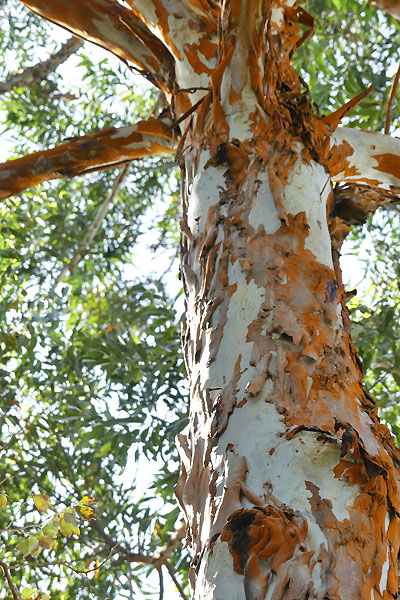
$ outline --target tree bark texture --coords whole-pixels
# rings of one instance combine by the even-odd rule
[[[318,121],[296,73],[290,67],[290,57],[298,39],[297,22],[304,15],[288,6],[271,10],[254,2],[231,2],[225,9],[221,23],[218,64],[211,78],[212,93],[205,101],[185,142],[183,191],[182,270],[187,302],[186,322],[182,335],[191,387],[191,425],[188,437],[180,436],[182,467],[177,493],[188,520],[188,539],[193,549],[192,582],[195,599],[299,600],[308,598],[338,600],[396,598],[398,593],[399,507],[399,456],[388,429],[378,422],[375,403],[363,389],[361,365],[352,344],[337,251],[333,250],[328,225],[333,211],[332,178],[339,173],[359,182],[362,167],[342,168],[346,147],[355,165],[357,154],[340,136],[332,150],[330,132],[338,123]],[[379,159],[371,162],[378,169]]]
[[[388,136],[338,128],[340,120],[363,94],[326,118],[319,118],[297,72],[291,67],[291,56],[313,28],[313,19],[293,0],[128,0],[130,11],[109,0],[90,0],[88,12],[80,10],[76,0],[67,3],[72,10],[65,11],[66,0],[23,0],[30,8],[76,33],[100,43],[125,60],[133,60],[162,89],[170,103],[172,126],[146,132],[157,137],[160,152],[176,146],[182,173],[181,257],[187,316],[181,333],[191,390],[191,420],[189,434],[179,436],[182,469],[176,492],[187,519],[187,540],[193,551],[191,582],[196,600],[388,600],[398,598],[399,496],[400,457],[389,430],[378,421],[376,403],[363,389],[362,367],[352,344],[339,263],[340,245],[353,224],[357,224],[385,199],[398,199],[400,187],[399,143]],[[112,142],[111,158],[101,152],[99,166],[122,159]],[[82,169],[95,168],[96,157]],[[145,146],[140,137],[137,157]],[[343,182],[334,191],[333,182]]]

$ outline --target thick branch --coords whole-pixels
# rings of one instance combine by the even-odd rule
[[[0,83],[0,94],[3,94],[18,86],[22,86],[26,87],[31,86],[41,81],[46,78],[48,74],[54,72],[56,68],[64,62],[82,46],[84,42],[80,38],[73,36],[63,44],[61,48],[54,54],[44,61],[27,68],[20,73],[9,76],[4,82]]]
[[[367,132],[356,129],[343,127],[336,130],[332,137],[332,145],[328,163],[328,168],[333,181],[365,185],[399,194],[400,190],[400,139],[391,137],[384,134]]]
[[[29,8],[47,19],[65,28],[79,36],[96,44],[110,51],[124,61],[130,61],[139,66],[152,81],[163,89],[167,88],[173,67],[173,59],[163,43],[150,32],[146,25],[135,16],[131,10],[125,8],[113,0],[87,0],[83,3],[79,0],[54,0],[45,3],[40,0],[20,0]]]
[[[160,153],[170,153],[175,152],[175,143],[171,129],[171,122],[169,118],[161,117],[139,122],[138,124],[117,129],[113,127],[96,133],[73,139],[69,142],[48,150],[37,152],[27,156],[0,164],[0,198],[5,198],[44,181],[64,177],[68,178],[94,171],[108,169],[135,159]]]

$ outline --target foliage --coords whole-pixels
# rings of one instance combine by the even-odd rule
[[[117,199],[79,266],[52,292],[52,283],[74,254],[105,197],[109,195],[117,173],[113,171],[44,185],[1,203],[0,262],[0,423],[1,433],[0,476],[0,560],[11,567],[12,576],[24,599],[40,591],[61,599],[128,598],[156,593],[146,575],[156,568],[149,560],[171,535],[180,519],[173,497],[178,465],[173,438],[187,423],[188,402],[179,339],[179,304],[166,279],[145,272],[143,254],[150,244],[158,261],[178,272],[173,260],[177,251],[177,177],[164,158],[134,163]],[[63,139],[115,125],[129,124],[148,113],[157,93],[111,56],[86,44],[78,54],[33,87],[20,87],[0,97],[3,139],[10,141],[8,158],[60,143]],[[316,33],[296,52],[295,61],[322,113],[335,109],[372,82],[376,91],[355,108],[349,124],[381,131],[400,34],[400,25],[365,3],[354,0],[307,0],[303,5],[316,19]],[[352,237],[353,249],[362,248],[366,238],[374,243],[377,262],[366,259],[366,277],[370,282],[368,300],[354,299],[350,309],[356,322],[355,339],[363,358],[367,385],[380,402],[383,417],[399,435],[397,400],[400,386],[398,245],[400,224],[398,214],[388,209]],[[0,72],[2,78],[47,57],[60,46],[60,30],[24,9],[17,0],[2,0],[0,39],[2,57]],[[169,557],[170,568],[185,587],[188,557],[181,547]],[[40,511],[49,501],[55,510],[44,524]],[[97,498],[95,520],[88,500]],[[1,589],[0,598],[10,597],[7,589]],[[49,541],[40,546],[40,536],[48,537]],[[392,113],[399,115],[399,100]]]

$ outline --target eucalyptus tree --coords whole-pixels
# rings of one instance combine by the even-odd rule
[[[163,94],[161,108],[132,125],[114,123],[106,129],[75,137],[49,150],[42,149],[0,165],[0,190],[3,199],[39,183],[103,170],[158,153],[174,155],[181,171],[182,208],[179,221],[181,273],[185,294],[185,316],[182,339],[191,397],[189,435],[178,434],[181,474],[175,490],[185,515],[192,558],[190,578],[194,599],[397,598],[398,589],[399,511],[399,454],[389,429],[379,421],[376,403],[364,386],[362,365],[352,342],[346,301],[354,295],[343,288],[339,258],[344,239],[381,206],[395,205],[398,199],[400,145],[396,137],[364,130],[368,126],[387,129],[389,111],[370,96],[372,79],[380,94],[388,90],[386,68],[376,76],[376,60],[391,68],[398,26],[367,4],[307,2],[303,8],[291,1],[215,0],[91,0],[84,4],[68,0],[23,0],[35,13],[114,53],[127,68],[134,69]],[[398,393],[398,373],[392,368],[397,349],[393,321],[398,306],[388,300],[376,310],[388,356],[385,369],[363,333],[357,334],[368,366],[386,370],[394,393]],[[93,364],[102,364],[113,382],[121,339],[105,351],[101,345],[93,350]],[[90,329],[103,322],[99,293],[93,290]],[[354,303],[358,320],[373,327],[375,314]],[[359,128],[340,125],[359,102]],[[162,570],[163,558],[157,553],[147,560],[138,552],[134,559]],[[311,38],[315,20],[323,19],[329,37]],[[398,413],[387,395],[386,420],[394,422]],[[161,314],[149,336],[150,343],[165,323]],[[145,355],[134,371],[139,380],[148,363]],[[118,385],[126,381],[126,369],[116,369]],[[361,13],[364,34],[350,21]],[[306,48],[318,50],[311,62]],[[129,562],[129,549],[117,555]],[[79,316],[72,313],[71,322],[79,327]],[[105,336],[114,330],[114,323],[108,323]],[[86,414],[74,420],[82,427]],[[79,283],[74,294],[81,303]],[[131,349],[141,355],[136,340]],[[104,541],[112,539],[102,528]]]

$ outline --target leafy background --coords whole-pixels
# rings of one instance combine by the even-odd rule
[[[188,410],[187,389],[178,332],[181,307],[177,266],[178,176],[169,159],[145,159],[133,163],[114,204],[84,258],[53,292],[52,283],[74,254],[105,197],[110,194],[118,169],[67,181],[48,183],[2,202],[0,238],[0,484],[0,560],[11,566],[14,583],[29,598],[48,591],[61,600],[103,598],[115,599],[161,597],[154,566],[138,562],[138,555],[153,556],[179,524],[179,513],[172,493],[179,467],[173,437],[186,426]],[[68,137],[131,123],[149,113],[158,94],[113,58],[88,43],[55,71],[30,86],[21,85],[0,96],[0,110],[4,160],[60,143]],[[387,99],[399,58],[400,25],[364,1],[306,0],[302,6],[315,17],[316,33],[296,54],[295,61],[322,113],[331,112],[372,83],[375,91],[354,109],[347,124],[383,132]],[[400,222],[396,207],[385,207],[360,230],[353,230],[345,251],[359,256],[358,295],[351,303],[354,337],[364,363],[367,389],[378,399],[382,417],[399,436],[398,403],[400,380],[399,284]],[[17,0],[0,0],[0,76],[2,81],[53,54],[68,35],[26,10]],[[25,553],[27,540],[43,531],[43,524],[77,505],[86,495],[96,498],[97,520],[76,518],[81,535],[56,533],[56,547]],[[188,553],[180,546],[169,558],[170,571],[187,594]],[[55,510],[38,511],[31,494],[46,494]],[[399,99],[393,107],[393,133],[399,127]],[[70,563],[80,574],[63,565],[50,563]],[[0,600],[10,596],[3,587]],[[158,268],[146,272],[147,266],[156,264]]]

